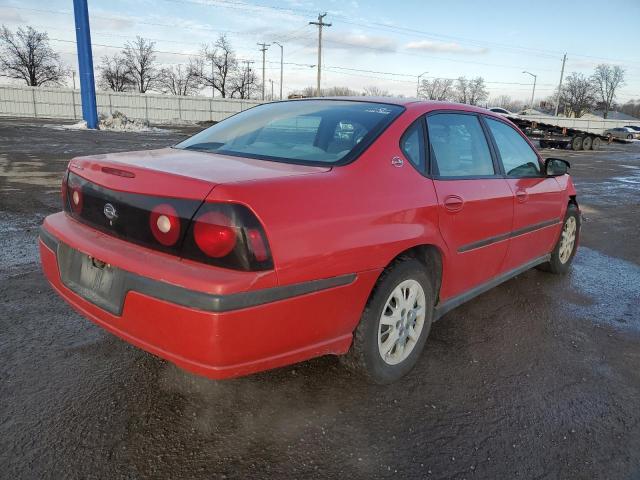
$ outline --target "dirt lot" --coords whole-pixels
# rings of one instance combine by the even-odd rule
[[[580,249],[571,274],[562,278],[532,270],[455,310],[435,325],[418,367],[400,383],[385,387],[368,386],[342,369],[335,358],[326,358],[233,381],[215,382],[196,377],[124,343],[78,315],[50,290],[40,271],[35,243],[37,228],[45,215],[60,209],[59,180],[68,160],[75,155],[159,147],[177,142],[188,130],[146,134],[73,131],[51,128],[54,122],[0,118],[0,478],[326,478],[639,479],[640,467],[640,145],[608,146],[601,152],[543,152],[570,159],[586,220]]]

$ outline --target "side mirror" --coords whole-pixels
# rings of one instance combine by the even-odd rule
[[[545,162],[545,170],[546,176],[554,177],[557,176],[561,176],[567,173],[570,167],[570,163],[566,160],[555,158],[548,158]]]

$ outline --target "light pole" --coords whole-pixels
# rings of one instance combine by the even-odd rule
[[[271,85],[271,94],[270,101],[273,101],[274,93],[274,83],[272,79],[269,79],[269,81]]]
[[[426,71],[417,76],[417,83],[416,94],[416,98],[419,98],[419,94],[420,82],[421,77],[430,72]]]
[[[284,99],[283,98],[283,45],[280,43],[275,41],[271,43],[279,46],[281,50],[280,74],[280,100]]]
[[[535,93],[535,89],[536,85],[537,75],[531,73],[527,71],[523,71],[522,73],[528,74],[532,76],[534,79],[532,94],[531,99],[530,108],[533,110],[534,97]]]

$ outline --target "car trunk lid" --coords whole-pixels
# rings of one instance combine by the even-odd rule
[[[203,200],[217,184],[327,172],[331,167],[306,166],[209,153],[183,150],[174,148],[165,149],[97,155],[75,158],[70,163],[70,171],[91,182],[108,189],[145,195],[163,196],[167,197]]]

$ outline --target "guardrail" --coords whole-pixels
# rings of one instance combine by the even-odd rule
[[[98,114],[109,114],[118,111],[133,119],[145,120],[151,123],[164,123],[174,121],[219,121],[231,115],[262,103],[254,100],[211,98],[196,96],[184,96],[97,91],[96,96]],[[80,91],[66,88],[50,88],[1,85],[0,90],[0,115],[21,117],[38,118],[82,119],[82,113]]]

